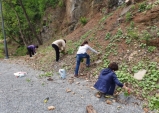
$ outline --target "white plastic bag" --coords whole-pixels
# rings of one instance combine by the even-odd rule
[[[62,79],[65,79],[66,77],[66,73],[65,69],[59,69],[59,72]]]
[[[28,73],[24,72],[17,72],[13,74],[17,77],[23,77]]]

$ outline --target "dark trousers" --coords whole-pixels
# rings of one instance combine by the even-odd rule
[[[56,55],[56,61],[58,61],[60,56],[59,47],[57,45],[53,44],[52,43],[52,47],[55,49]]]
[[[29,53],[29,54],[31,58],[33,54],[34,56],[34,51],[32,49],[28,48],[27,49]]]

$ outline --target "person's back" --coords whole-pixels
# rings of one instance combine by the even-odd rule
[[[63,53],[65,53],[66,44],[66,40],[64,39],[58,39],[60,40],[56,40],[52,43],[52,47],[55,49],[56,55],[56,60],[58,63],[60,56],[60,52]]]
[[[98,79],[98,80],[94,86],[94,87],[104,93],[111,94],[112,95],[114,91],[115,85],[114,79],[115,77],[114,78],[115,74],[111,69],[107,68],[102,70]]]
[[[115,71],[119,70],[118,69],[118,67],[117,63],[113,62],[112,64],[111,62],[108,66],[108,68],[102,70],[97,81],[94,86],[97,90],[101,92],[106,94],[113,95],[115,88],[116,84],[117,85],[121,87],[123,87],[123,86],[122,82],[121,84],[117,77],[115,73]]]
[[[88,41],[84,41],[79,47],[77,52],[76,59],[75,75],[73,76],[78,77],[78,72],[81,60],[84,58],[86,58],[86,66],[89,67],[90,65],[90,57],[88,53],[87,55],[87,50],[89,49],[93,52],[97,54],[99,53],[88,45]]]
[[[29,53],[29,54],[31,58],[33,54],[34,55],[36,53],[35,48],[38,48],[38,45],[34,46],[36,45],[31,45],[27,46],[27,49]]]
[[[27,46],[27,48],[34,49],[35,47],[35,45],[31,45]]]
[[[65,50],[65,46],[66,44],[65,40],[61,39],[55,41],[51,44],[54,44],[58,46],[59,48],[59,50]]]
[[[113,82],[113,76],[114,72],[110,69],[108,68],[106,68],[102,70],[100,75],[98,79],[109,82]]]

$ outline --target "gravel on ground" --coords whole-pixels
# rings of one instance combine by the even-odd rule
[[[98,113],[143,113],[142,106],[142,102],[136,99],[132,96],[129,99],[129,100],[128,104],[124,104],[119,102],[115,102],[115,101],[110,105],[106,103],[106,99],[104,97],[100,98],[95,97],[96,90],[92,88],[93,84],[88,80],[83,79],[79,78],[72,78],[72,74],[67,73],[66,79],[61,79],[58,73],[54,73],[52,77],[53,81],[47,81],[48,77],[44,77],[40,78],[39,75],[44,74],[44,72],[36,70],[33,69],[28,66],[24,65],[9,63],[5,60],[0,60],[0,87],[1,85],[0,94],[0,113],[51,113],[49,112],[58,113],[86,113],[86,106],[88,105],[92,105],[97,112]],[[14,76],[14,73],[20,71],[27,72],[27,75],[23,77],[18,77],[18,78]],[[50,111],[48,110],[48,106],[54,106],[55,108],[54,110]],[[49,100],[45,103],[44,104],[44,99],[46,98],[49,97]]]

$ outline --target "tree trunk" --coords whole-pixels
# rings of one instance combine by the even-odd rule
[[[42,45],[42,42],[39,37],[38,37],[34,28],[30,22],[30,20],[27,14],[23,4],[22,5],[22,0],[19,0],[20,4],[22,8],[26,18],[30,28],[37,40],[40,45]]]
[[[9,4],[12,8],[16,15],[18,21],[19,29],[20,34],[24,44],[25,44],[26,47],[28,43],[27,42],[27,41],[24,36],[22,31],[21,26],[20,20],[18,15],[12,4]]]

